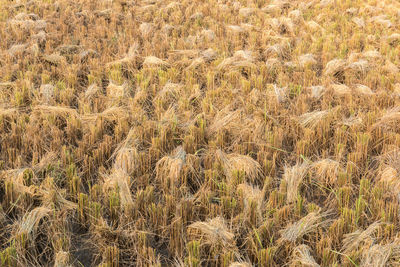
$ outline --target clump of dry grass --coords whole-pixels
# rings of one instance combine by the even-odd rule
[[[383,267],[393,263],[395,262],[390,260],[393,259],[398,259],[400,251],[400,248],[398,242],[399,241],[384,245],[375,244],[364,251],[360,266],[370,267],[371,266]]]
[[[263,191],[256,187],[246,184],[239,184],[237,187],[237,191],[242,194],[243,194],[244,200],[244,216],[250,218],[252,212],[255,212],[258,218],[258,219],[262,218],[262,211],[264,204],[264,195]]]
[[[124,170],[118,169],[114,169],[112,173],[105,179],[103,187],[104,190],[107,191],[111,188],[115,187],[118,188],[121,204],[123,207],[127,208],[132,207],[133,203],[133,200],[130,188],[130,179],[126,172]]]
[[[49,177],[50,178],[46,178],[42,183],[42,186],[39,192],[41,201],[42,201],[42,206],[50,208],[54,208],[54,207],[65,211],[72,210],[76,209],[78,205],[75,203],[66,199],[66,194],[65,190],[60,190],[55,184],[54,179]]]
[[[293,256],[292,260],[294,264],[299,264],[302,266],[316,267],[320,266],[315,260],[311,254],[311,250],[310,247],[304,244],[301,244],[295,248],[293,252]]]
[[[208,127],[207,126],[208,134],[212,135],[219,131],[226,129],[231,129],[236,126],[236,124],[235,126],[236,121],[240,120],[240,116],[241,114],[240,110],[232,111],[234,112],[229,112],[229,110],[220,110],[222,111],[218,112],[214,119],[212,124]]]
[[[298,59],[299,65],[304,68],[305,67],[309,66],[313,66],[313,65],[317,64],[317,60],[316,60],[314,55],[310,54],[305,54],[298,57]]]
[[[381,224],[380,222],[374,222],[373,224],[369,225],[367,229],[363,230],[357,230],[354,232],[345,235],[342,248],[344,253],[347,254],[353,251],[358,249],[360,246],[371,245],[373,242],[373,234],[377,231]]]
[[[171,103],[177,100],[182,88],[182,85],[174,83],[168,82],[157,94],[154,100],[162,101],[167,103]]]
[[[149,56],[145,58],[143,63],[145,66],[152,67],[163,67],[168,66],[168,63],[165,61],[161,59],[154,56]]]
[[[59,116],[66,116],[77,117],[79,116],[76,110],[72,108],[59,106],[41,105],[36,105],[33,110],[34,112],[38,112],[44,114],[53,114]]]
[[[367,86],[361,84],[357,84],[359,85],[356,85],[356,91],[361,94],[363,95],[370,96],[374,94],[374,92]]]
[[[350,87],[344,84],[332,84],[328,87],[333,91],[334,95],[341,96],[347,96],[351,95],[352,92]]]
[[[223,167],[225,176],[231,181],[233,180],[233,175],[234,171],[242,171],[245,173],[246,177],[249,181],[253,182],[257,181],[261,173],[261,169],[259,163],[250,157],[245,155],[235,154],[227,154],[220,150],[217,150],[215,153],[216,158],[220,161]]]
[[[44,207],[37,207],[28,213],[27,212],[18,226],[17,235],[24,234],[28,235],[30,238],[34,238],[36,236],[39,224],[41,220],[42,219],[46,216],[47,216],[51,213],[51,209]]]
[[[285,167],[284,172],[282,179],[286,188],[287,201],[290,203],[294,202],[297,198],[301,184],[302,184],[304,178],[306,177],[307,173],[309,167],[307,163],[302,163],[304,164],[295,164],[297,165],[291,167],[287,166]]]
[[[156,172],[156,177],[164,184],[168,187],[172,187],[174,188],[178,186],[182,181],[182,176],[181,178],[183,168],[186,166],[186,152],[182,146],[178,146],[173,152],[170,156],[166,156],[160,159],[157,163],[155,168]]]
[[[285,228],[280,231],[281,238],[279,239],[281,242],[286,241],[291,242],[295,242],[301,238],[305,235],[317,230],[318,228],[326,226],[331,222],[326,219],[326,214],[321,214],[317,212],[311,212],[302,218],[298,221],[292,224],[290,224]]]
[[[138,152],[136,148],[135,147],[131,148],[122,147],[118,152],[117,152],[115,160],[114,165],[113,165],[115,169],[120,169],[124,171],[129,174],[133,172],[134,170],[138,168],[137,163],[138,165]]]
[[[324,74],[329,76],[330,75],[338,75],[342,73],[346,70],[347,66],[347,62],[345,60],[341,59],[334,59],[325,64]]]
[[[193,235],[198,236],[203,238],[205,244],[213,246],[214,245],[221,245],[224,247],[230,248],[234,247],[234,234],[230,232],[225,223],[223,219],[219,217],[217,217],[205,222],[195,222],[189,225],[189,229],[194,231]],[[196,234],[195,232],[199,232]]]
[[[54,54],[46,55],[42,58],[47,62],[56,65],[64,65],[66,64],[66,60],[65,57],[57,53],[52,53]]]
[[[235,52],[233,56],[225,59],[216,67],[221,70],[229,68],[242,68],[246,67],[251,68],[256,66],[254,63],[255,59],[252,52],[250,51],[246,51],[240,50]]]
[[[387,110],[383,115],[373,126],[375,128],[379,127],[388,128],[394,127],[397,123],[397,122],[400,118],[400,111],[397,109],[399,108],[394,108]]]
[[[324,120],[329,116],[330,112],[329,110],[326,110],[322,111],[315,111],[303,114],[299,117],[299,121],[302,126],[304,127],[311,128],[315,128],[320,122]]]
[[[325,184],[334,184],[337,180],[340,169],[340,163],[334,160],[330,159],[324,159],[317,161],[312,164],[311,168],[314,172],[316,175],[318,180],[321,179],[324,183]]]
[[[348,65],[348,68],[354,71],[364,74],[368,71],[371,67],[370,63],[367,60],[361,59],[359,61],[353,62]]]

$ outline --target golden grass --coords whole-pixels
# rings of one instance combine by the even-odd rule
[[[329,220],[325,219],[326,214],[320,214],[317,212],[311,212],[296,222],[287,226],[287,227],[281,230],[281,236],[280,241],[295,242],[301,238],[305,235],[316,231],[320,228],[325,226],[329,224]]]
[[[76,1],[56,0],[0,1],[0,266],[194,266],[397,266],[399,261],[400,141],[400,63],[399,2],[394,0],[343,1],[327,0],[200,0]]]

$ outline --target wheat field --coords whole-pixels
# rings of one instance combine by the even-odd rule
[[[0,266],[108,267],[127,266],[210,266],[233,267],[268,266],[326,266],[371,267],[400,266],[400,3],[396,0],[178,0],[0,0]]]

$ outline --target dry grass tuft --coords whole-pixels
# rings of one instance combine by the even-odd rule
[[[364,85],[358,84],[357,86],[356,84],[356,88],[355,86],[357,92],[362,95],[370,96],[374,94],[374,93],[369,87]]]
[[[120,169],[114,169],[112,173],[105,179],[103,187],[103,190],[107,191],[112,188],[117,188],[119,192],[120,199],[122,207],[128,208],[133,206],[133,200],[130,188],[130,178],[124,170]]]
[[[347,63],[345,60],[341,59],[333,59],[327,63],[324,70],[324,74],[329,76],[332,75],[337,75],[344,72],[345,71],[347,67]]]
[[[331,185],[335,183],[338,177],[338,176],[340,169],[340,163],[334,160],[330,159],[322,159],[312,164],[311,168],[314,172],[316,175],[318,180],[323,180],[324,184],[329,184]]]
[[[400,246],[397,241],[389,244],[384,245],[376,244],[370,247],[364,251],[360,266],[367,267],[382,267],[394,264],[395,260],[399,258],[400,254]]]
[[[345,254],[347,254],[358,249],[361,246],[372,245],[373,241],[373,234],[378,230],[382,223],[378,222],[374,222],[374,223],[368,226],[368,228],[363,231],[361,230],[357,230],[354,232],[345,235],[344,237],[342,249]]]
[[[32,238],[36,236],[38,228],[40,222],[44,217],[49,216],[52,210],[48,208],[44,207],[37,207],[25,215],[22,219],[22,220],[18,226],[18,235],[25,234]]]
[[[307,174],[308,169],[309,167],[307,163],[302,163],[304,164],[295,164],[297,165],[291,167],[287,166],[285,167],[284,172],[282,179],[282,180],[285,184],[286,188],[287,202],[290,203],[296,201],[297,197],[298,196],[300,187],[303,181]]]
[[[145,58],[143,63],[145,66],[152,67],[165,67],[169,65],[167,62],[161,59],[154,56],[149,56]]]
[[[217,217],[205,222],[196,222],[189,225],[188,230],[194,230],[193,235],[198,238],[202,238],[205,244],[212,245],[222,245],[223,247],[232,248],[234,245],[234,234],[229,231],[224,221],[221,217]],[[198,232],[197,234],[194,232]]]
[[[303,127],[310,128],[314,128],[322,121],[323,121],[329,116],[330,112],[329,110],[325,110],[323,111],[315,111],[303,114],[299,117],[299,122]]]
[[[258,179],[261,174],[261,168],[258,162],[250,157],[245,155],[235,154],[227,154],[221,151],[220,149],[215,152],[216,159],[222,164],[224,171],[226,177],[231,181],[233,180],[233,175],[234,171],[241,171],[245,173],[246,177],[250,182],[254,182],[258,180]]]
[[[311,250],[310,247],[304,244],[303,244],[296,247],[293,252],[293,256],[292,260],[294,264],[300,264],[301,266],[316,267],[320,266],[315,260],[311,254]]]
[[[400,112],[398,108],[393,108],[388,110],[384,113],[384,114],[373,126],[373,128],[379,128],[377,127],[388,128],[395,127],[395,126],[400,118]]]
[[[328,87],[333,91],[334,95],[339,96],[347,96],[351,95],[351,88],[348,86],[344,84],[332,84]]]
[[[290,224],[285,228],[280,231],[280,242],[284,241],[293,242],[297,241],[305,235],[313,232],[322,227],[326,226],[331,222],[328,220],[324,220],[327,214],[321,214],[317,212],[311,212],[297,222]]]
[[[250,68],[257,67],[254,63],[255,60],[253,56],[251,51],[247,51],[239,50],[234,53],[233,57],[230,57],[223,60],[217,67],[219,70],[235,68],[242,68],[246,67]]]
[[[182,146],[178,146],[170,156],[166,156],[162,158],[157,162],[156,167],[156,175],[158,179],[164,183],[169,182],[171,185],[176,186],[179,184],[180,180],[179,180],[181,172],[186,162],[186,153]]]

